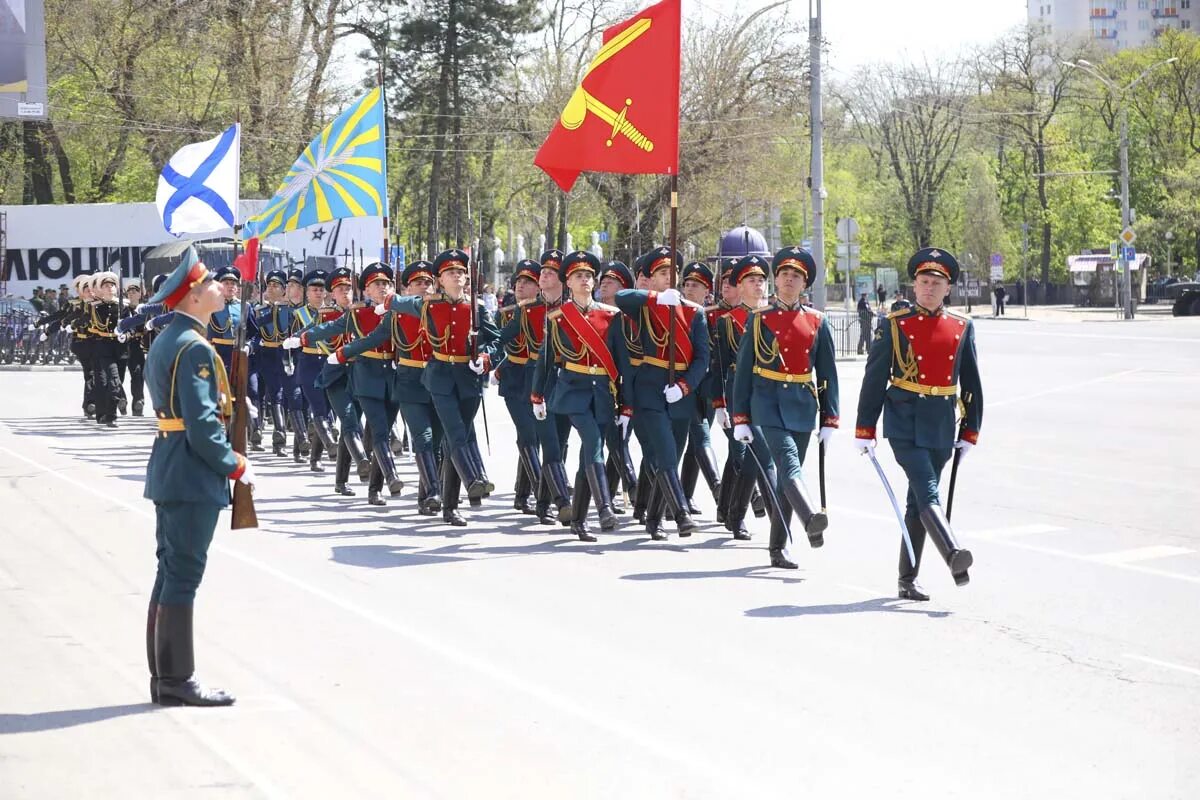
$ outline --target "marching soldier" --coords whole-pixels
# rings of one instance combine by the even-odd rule
[[[354,460],[360,482],[369,482],[371,475],[371,462],[366,453],[363,438],[362,411],[349,386],[349,368],[347,364],[329,363],[326,355],[325,362],[314,384],[325,390],[330,406],[341,422],[341,432],[338,441],[338,455],[335,470],[335,494],[351,497],[356,493],[347,486],[351,461]],[[305,331],[296,340],[288,339],[287,344],[305,348],[324,347],[326,354],[352,342],[354,309],[352,293],[354,274],[348,266],[333,269],[329,282],[329,290],[337,307],[321,309],[319,322]],[[375,494],[382,486],[381,472]]]
[[[686,301],[670,284],[670,269],[673,257],[677,266],[682,266],[680,255],[663,246],[642,258],[642,271],[648,280],[649,290],[629,289],[618,292],[615,301],[625,315],[640,320],[642,361],[640,367],[630,372],[633,378],[625,396],[633,409],[634,421],[641,417],[644,436],[650,442],[649,453],[657,484],[681,538],[689,536],[699,527],[689,514],[678,472],[679,456],[684,446],[691,417],[691,405],[680,402],[697,388],[708,370],[710,353],[706,322],[703,307]],[[655,518],[649,506],[646,513],[648,533],[658,539],[660,518]],[[673,327],[674,353],[669,347]]]
[[[530,502],[530,497],[541,485],[542,468],[538,450],[537,420],[532,411],[529,399],[527,373],[536,367],[539,355],[531,350],[522,328],[521,307],[534,302],[539,290],[540,263],[525,259],[517,263],[512,281],[512,287],[516,302],[497,311],[496,323],[500,331],[500,345],[503,349],[503,357],[491,374],[491,380],[497,384],[516,429],[519,460],[517,483],[514,489],[514,508],[526,514],[537,514],[537,509]]]
[[[720,481],[716,456],[711,444],[710,427],[713,416],[712,401],[718,392],[713,386],[719,379],[710,364],[710,369],[687,402],[695,406],[693,417],[689,425],[688,440],[681,467],[681,479],[690,514],[699,514],[701,510],[692,502],[698,476],[702,474],[716,502],[720,497]],[[681,275],[681,294],[690,302],[704,307],[714,291],[714,277],[710,268],[701,262],[692,262],[685,267]],[[705,308],[711,353],[714,343],[714,323],[721,308]]]
[[[295,372],[295,361],[290,350],[284,349],[283,354],[283,380],[284,394],[293,435],[293,457],[296,463],[301,463],[303,456],[308,456],[311,451],[311,444],[308,437],[308,407],[306,398]],[[282,338],[287,339],[292,333],[296,313],[304,306],[305,300],[304,271],[299,267],[295,266],[288,270],[286,289],[288,317],[286,329]]]
[[[255,328],[258,334],[258,371],[263,412],[270,405],[273,425],[272,442],[274,455],[285,457],[286,436],[285,409],[285,352],[281,345],[289,334],[291,322],[291,312],[285,301],[285,285],[288,279],[285,270],[272,270],[267,273],[264,303],[258,309],[254,317]]]
[[[602,531],[611,531],[617,526],[604,464],[604,442],[608,428],[614,425],[619,376],[613,352],[620,333],[618,308],[595,302],[592,295],[600,265],[596,256],[585,251],[575,251],[565,257],[560,268],[560,279],[568,288],[571,298],[547,314],[547,329],[537,364],[531,398],[535,418],[546,419],[550,410],[568,418],[582,440],[571,510],[571,528],[581,541],[594,542],[597,538],[588,531],[586,520],[589,497],[594,499]],[[551,395],[545,393],[551,370],[558,372]]]
[[[223,296],[203,264],[192,256],[182,261],[151,300],[177,312],[151,345],[146,364],[146,379],[159,428],[147,466],[144,496],[155,503],[158,567],[148,609],[146,647],[151,679],[151,701],[164,705],[220,706],[234,703],[233,695],[205,687],[194,679],[193,605],[220,510],[230,504],[230,479],[253,486],[255,476],[247,459],[231,449],[221,418],[232,415],[232,391],[222,362],[204,336],[211,315],[223,307]]]
[[[823,545],[823,532],[828,524],[825,512],[814,504],[801,479],[801,471],[810,440],[819,421],[819,441],[825,444],[838,426],[838,387],[835,350],[830,326],[821,313],[803,303],[803,295],[810,284],[816,280],[818,267],[809,252],[795,247],[779,250],[771,263],[777,294],[764,308],[756,309],[739,344],[733,399],[734,438],[749,445],[755,440],[751,424],[760,428],[778,471],[777,496],[781,523],[787,523],[795,510],[814,549]],[[794,570],[797,565],[783,555],[787,535],[782,524],[772,526],[770,553],[773,566]]]
[[[148,345],[144,328],[122,337],[120,323],[118,329],[118,341],[125,345],[128,357],[120,363],[123,365],[121,380],[123,385],[126,370],[128,371],[130,386],[130,395],[133,416],[144,417],[144,375],[145,355]],[[126,305],[122,314],[123,320],[133,318],[140,303],[143,293],[141,285],[135,281],[125,285]]]
[[[387,325],[382,325],[385,331],[369,343],[363,343],[385,320],[369,306],[354,307],[350,317],[352,340],[334,350],[327,358],[329,364],[350,364],[350,386],[356,400],[363,410],[367,423],[367,434],[377,473],[369,487],[368,502],[373,505],[386,505],[379,490],[385,482],[391,495],[400,495],[404,485],[398,474],[389,441],[393,424],[400,410],[400,400],[395,379],[396,351]],[[372,306],[379,306],[394,296],[393,272],[390,266],[381,262],[375,262],[365,267],[359,278],[360,289]],[[311,340],[301,336],[301,344]]]
[[[116,327],[120,320],[120,309],[115,295],[119,280],[114,272],[104,272],[94,275],[92,283],[92,300],[87,318],[88,332],[93,339],[92,358],[96,403],[96,422],[115,429],[119,406],[123,401],[119,367],[118,363],[124,347],[117,339]]]
[[[309,462],[311,472],[324,472],[321,457],[323,451],[333,455],[339,451],[332,424],[332,415],[324,388],[317,385],[330,351],[328,347],[319,342],[309,346],[303,346],[298,354],[292,352],[295,365],[294,378],[312,414],[312,428],[315,435],[310,445]],[[291,335],[284,341],[284,348],[293,351],[300,342],[297,335],[322,321],[322,310],[326,299],[328,273],[321,269],[313,269],[304,276],[305,303],[292,311]],[[304,421],[293,419],[293,425],[299,424]]]
[[[903,544],[899,561],[899,598],[924,601],[930,599],[916,581],[925,538],[929,534],[958,586],[968,583],[973,558],[969,550],[960,548],[941,505],[939,490],[941,471],[956,448],[965,456],[977,442],[983,416],[983,397],[971,320],[948,311],[943,304],[961,271],[954,255],[936,247],[919,250],[907,264],[916,297],[916,306],[891,312],[880,329],[869,353],[859,400],[855,446],[864,453],[875,448],[877,419],[883,411],[885,436],[909,483],[905,520],[916,563],[911,562]],[[962,418],[956,435],[954,398],[961,393]]]
[[[224,266],[215,270],[215,280],[221,290],[225,305],[214,314],[208,325],[207,336],[224,363],[228,373],[232,373],[232,360],[236,342],[237,330],[240,319],[240,299],[238,292],[240,281],[240,272],[235,266]]]
[[[459,484],[466,488],[469,500],[479,501],[496,488],[488,479],[476,436],[474,420],[483,398],[483,381],[498,347],[499,333],[481,300],[472,305],[470,294],[466,294],[468,257],[461,249],[450,249],[438,255],[433,265],[440,291],[433,295],[392,296],[390,302],[377,304],[376,313],[383,314],[389,309],[396,313],[417,317],[432,349],[432,358],[424,372],[422,383],[429,392],[445,433],[445,450],[453,469],[447,468],[443,475],[443,518],[448,518],[457,506]]]
[[[628,444],[632,409],[626,405],[621,407],[616,423],[608,428],[608,458],[606,464],[606,476],[613,495],[613,511],[618,515],[626,513],[617,488],[623,483],[627,495],[634,500],[635,507],[638,487],[638,473],[634,466]],[[616,292],[636,287],[630,267],[619,261],[610,261],[604,268],[600,276],[598,296],[601,302],[608,305],[615,305]],[[618,342],[614,355],[617,359],[623,386],[629,368],[627,342]],[[618,320],[623,336],[630,320],[622,315]]]

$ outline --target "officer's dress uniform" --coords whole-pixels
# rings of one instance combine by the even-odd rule
[[[680,298],[680,306],[666,306],[657,301],[658,292],[630,289],[618,291],[615,302],[625,315],[638,319],[640,323],[642,364],[630,373],[633,379],[624,399],[633,408],[635,421],[641,416],[643,436],[650,441],[649,454],[665,503],[675,520],[680,536],[689,536],[698,526],[689,515],[678,471],[679,456],[683,451],[694,407],[685,401],[706,375],[710,358],[708,332],[703,308]],[[641,259],[642,273],[650,277],[656,270],[670,265],[671,257],[668,248],[659,248]],[[680,401],[669,403],[664,394],[672,361],[675,373],[675,386],[683,393]],[[668,324],[674,325],[674,353],[669,352]],[[649,509],[646,524],[651,527]],[[682,261],[676,253],[676,264]]]
[[[147,628],[147,652],[151,673],[152,699],[165,705],[228,705],[234,699],[223,692],[205,689],[192,679],[194,668],[192,620],[194,598],[204,573],[208,551],[220,510],[231,503],[229,481],[239,479],[248,466],[245,458],[232,450],[221,419],[232,415],[232,393],[223,363],[205,337],[205,325],[196,319],[178,312],[152,343],[146,363],[146,380],[158,425],[147,468],[144,496],[155,503],[158,568],[150,600]],[[181,300],[192,286],[210,278],[203,264],[193,259],[184,261],[170,276],[156,298],[173,305]]]
[[[144,378],[145,356],[149,346],[148,335],[144,328],[144,321],[128,331],[122,329],[124,321],[134,319],[137,315],[136,309],[126,306],[123,310],[122,319],[118,326],[118,340],[122,342],[126,351],[126,358],[121,362],[124,366],[123,373],[128,371],[130,390],[129,395],[132,407],[132,416],[144,417]],[[124,381],[124,374],[122,374],[122,384]]]
[[[258,370],[263,405],[271,408],[273,429],[272,442],[275,455],[285,456],[286,426],[284,415],[287,407],[285,397],[285,372],[284,365],[286,353],[282,346],[283,341],[288,337],[291,326],[291,308],[286,302],[264,303],[255,313],[254,321],[257,334]],[[267,273],[266,283],[275,282],[282,286],[286,281],[286,273],[281,270],[273,270]]]
[[[333,361],[350,364],[350,387],[356,401],[363,410],[367,425],[366,434],[375,465],[381,479],[373,482],[378,485],[386,483],[391,495],[400,495],[404,484],[398,475],[390,445],[392,427],[399,413],[401,400],[395,378],[396,354],[388,323],[370,306],[354,307],[349,318],[351,341],[334,351]],[[393,283],[393,271],[387,264],[376,262],[365,267],[359,279],[362,291],[375,280]],[[385,504],[374,485],[369,490],[369,502],[378,505]],[[382,326],[383,331],[368,343],[363,342]],[[306,337],[302,337],[302,342],[311,341]]]
[[[308,439],[308,414],[309,408],[305,394],[295,373],[295,359],[290,351],[284,349],[283,358],[283,391],[293,432],[293,458],[299,464],[302,457],[310,454],[310,443]],[[289,301],[285,304],[290,314],[284,339],[293,335],[296,330],[295,316],[305,302],[293,303]],[[294,283],[304,287],[304,274],[302,269],[294,267],[287,271],[289,285]]]
[[[488,478],[477,440],[474,421],[483,397],[485,376],[474,372],[468,367],[475,353],[487,372],[498,351],[499,333],[481,300],[473,308],[468,294],[456,300],[443,293],[429,296],[394,296],[389,310],[418,318],[432,349],[432,357],[424,371],[422,383],[429,393],[445,433],[445,449],[454,467],[453,475],[448,469],[443,478],[443,511],[457,499],[457,487],[446,483],[458,480],[466,488],[469,499],[477,500],[491,493],[495,488]],[[469,256],[461,250],[453,249],[440,253],[433,263],[437,275],[448,269],[467,269]],[[477,338],[473,346],[469,340],[473,331]]]
[[[338,452],[338,444],[332,424],[332,413],[324,387],[318,384],[331,349],[323,343],[315,342],[307,346],[302,346],[292,353],[296,386],[304,396],[306,404],[312,415],[311,427],[315,436],[310,444],[309,461],[311,471],[319,472],[325,471],[320,461],[323,451],[332,455]],[[291,336],[295,337],[322,321],[323,309],[306,304],[294,308],[292,316]],[[304,276],[304,289],[314,286],[325,287],[330,278],[328,272],[321,269],[313,269]],[[294,425],[304,420],[294,420]],[[289,338],[285,344],[295,341]]]
[[[593,301],[583,306],[568,298],[562,305],[547,315],[547,329],[535,371],[531,401],[567,418],[580,435],[581,445],[570,519],[573,531],[582,541],[596,541],[587,529],[586,516],[589,499],[594,498],[602,530],[613,530],[617,524],[604,465],[604,442],[609,428],[614,425],[620,377],[614,355],[620,334],[620,309]],[[560,278],[565,286],[570,275],[577,271],[590,271],[594,276],[600,269],[598,258],[585,251],[575,251],[565,257],[560,268]],[[557,371],[557,378],[547,395],[551,370]]]
[[[739,347],[734,386],[734,424],[753,424],[761,430],[778,471],[777,492],[781,520],[788,521],[795,510],[813,547],[821,547],[828,520],[824,512],[812,500],[800,477],[808,446],[819,421],[822,428],[838,427],[838,386],[836,368],[836,353],[829,324],[821,313],[799,301],[790,307],[776,297],[752,315]],[[776,254],[771,267],[775,273],[788,268],[803,272],[808,280],[816,280],[816,267],[811,255],[799,248],[785,248]],[[770,550],[775,566],[792,566],[781,556],[787,537],[781,526],[773,526]]]
[[[496,313],[496,324],[499,330],[499,342],[503,355],[493,374],[515,428],[520,462],[514,494],[514,508],[525,513],[536,513],[536,508],[530,505],[530,497],[541,485],[541,462],[538,451],[537,421],[531,409],[527,387],[531,385],[526,373],[536,367],[538,354],[531,352],[530,344],[523,331],[519,303],[499,309]],[[516,265],[512,282],[514,288],[518,279],[524,278],[536,282],[541,268],[539,263],[526,258]]]
[[[627,441],[631,431],[632,407],[623,404],[619,410],[619,420],[623,419],[626,424],[616,424],[609,426],[607,440],[606,476],[613,495],[613,511],[618,514],[625,513],[618,488],[622,484],[636,507],[639,478],[638,472],[634,465]],[[629,368],[629,352],[624,338],[632,321],[622,314],[618,321],[620,335],[613,353],[620,375],[621,391],[619,396],[623,397]],[[597,282],[609,277],[617,279],[625,289],[634,288],[635,284],[633,275],[628,266],[618,261],[610,261],[604,267]]]
[[[366,482],[370,479],[371,463],[366,453],[363,439],[362,412],[350,389],[348,364],[328,363],[328,356],[313,384],[324,389],[331,409],[340,422],[337,463],[335,469],[335,493],[351,497],[356,493],[347,486],[351,461],[356,467],[360,481]],[[353,306],[321,309],[319,319],[300,335],[300,346],[304,348],[321,347],[327,352],[331,352],[352,342]],[[352,270],[347,267],[337,267],[331,274],[329,288],[353,284],[354,278]],[[376,492],[382,486],[381,471]]]
[[[237,331],[240,320],[240,299],[226,301],[225,307],[213,314],[207,327],[207,337],[221,358],[228,373],[232,375],[233,365],[233,354],[236,348]],[[216,281],[223,282],[230,279],[240,283],[240,272],[235,266],[220,267],[216,272]]]
[[[94,416],[95,409],[93,396],[94,392],[91,359],[91,340],[84,323],[86,304],[82,297],[75,297],[57,311],[41,320],[40,324],[48,335],[53,335],[62,327],[71,328],[69,348],[81,367],[83,382],[83,396],[81,407],[87,417]],[[83,283],[90,282],[91,275],[81,275],[74,279],[75,291],[79,293]]]
[[[702,475],[714,498],[719,502],[720,492],[719,466],[711,442],[711,423],[715,412],[711,402],[719,392],[715,385],[719,379],[710,363],[708,371],[696,389],[682,402],[691,402],[694,406],[694,413],[689,425],[687,445],[680,469],[681,481],[690,512],[697,515],[700,510],[694,505],[693,499],[698,477]],[[686,265],[680,277],[680,284],[688,280],[698,281],[704,285],[710,294],[714,291],[713,273],[708,266],[700,262],[694,262]],[[709,337],[710,353],[714,350],[715,320],[723,309],[724,303],[713,307],[705,308],[706,322]]]
[[[90,305],[87,322],[89,334],[93,339],[92,352],[93,381],[95,387],[96,421],[109,427],[116,427],[116,419],[123,392],[120,378],[119,361],[125,348],[117,339],[116,327],[120,320],[119,302],[94,300]],[[115,287],[118,282],[114,273],[102,273],[100,279],[93,282],[97,289],[104,283],[112,283]]]
[[[916,583],[925,537],[928,533],[959,586],[969,582],[968,569],[973,561],[970,551],[960,548],[940,503],[939,489],[941,472],[959,440],[975,445],[982,425],[983,399],[972,321],[941,307],[933,311],[915,306],[890,313],[870,350],[862,384],[856,426],[856,440],[875,440],[877,421],[882,410],[885,437],[909,481],[905,520],[917,563],[910,563],[906,547],[901,546],[899,569],[900,596],[911,599],[928,599]],[[926,272],[942,275],[953,285],[960,271],[956,260],[947,251],[928,247],[915,254],[908,264],[910,278]],[[962,424],[955,429],[956,399],[961,399]]]

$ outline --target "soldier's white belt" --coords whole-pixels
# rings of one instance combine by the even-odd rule
[[[939,386],[925,385],[897,378],[891,378],[890,383],[894,386],[912,392],[920,394],[936,396],[954,396],[957,392],[957,385],[943,386]]]
[[[772,370],[758,366],[753,367],[753,373],[767,379],[780,382],[804,384],[813,382],[813,373],[796,374],[788,373]]]

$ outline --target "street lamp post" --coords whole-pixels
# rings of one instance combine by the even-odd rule
[[[1172,258],[1172,248],[1174,235],[1172,231],[1167,231],[1165,234],[1165,238],[1167,242],[1168,253],[1167,260],[1167,273],[1166,275],[1168,278],[1172,276],[1173,267]]]
[[[1119,87],[1096,66],[1087,60],[1081,59],[1076,62],[1062,62],[1068,67],[1080,69],[1099,81],[1113,94],[1119,105],[1121,121],[1119,153],[1121,189],[1121,217],[1122,231],[1131,225],[1129,193],[1129,170],[1128,151],[1129,139],[1127,94],[1154,70],[1178,60],[1177,58],[1171,58],[1147,67],[1138,77],[1124,87]],[[1125,319],[1134,319],[1134,308],[1131,277],[1132,265],[1124,259],[1123,247],[1121,262],[1124,270],[1124,282],[1125,302],[1123,315]]]

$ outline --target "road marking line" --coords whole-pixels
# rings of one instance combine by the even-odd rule
[[[1008,336],[1042,338],[1048,337],[1089,339],[1118,340],[1136,342],[1168,342],[1175,343],[1196,344],[1200,339],[1175,337],[1107,335],[1099,334],[1065,333],[1058,332],[1048,328],[1043,328],[1035,332],[1021,332],[1009,329],[1004,335]]]
[[[1153,545],[1144,547],[1088,556],[1088,560],[1109,564],[1122,565],[1149,560],[1193,553],[1192,549],[1166,545]]]
[[[461,667],[474,671],[537,699],[549,706],[576,717],[612,734],[631,741],[643,748],[717,781],[731,789],[735,784],[744,785],[743,779],[734,780],[732,776],[718,770],[700,754],[665,744],[662,737],[643,732],[621,719],[590,708],[570,697],[548,689],[536,681],[502,669],[477,655],[438,640],[415,628],[361,606],[286,573],[260,560],[215,542],[210,548],[271,576],[300,590],[413,642],[439,656]],[[8,448],[0,446],[0,450],[76,487],[152,521],[155,514],[75,479]]]
[[[1125,653],[1123,657],[1168,669],[1180,671],[1192,675],[1200,676],[1200,669],[1177,664],[1135,654]]]
[[[970,538],[980,538],[984,539],[1001,538],[1059,532],[1067,530],[1060,526],[1036,523],[976,531],[966,530],[963,535]]]

